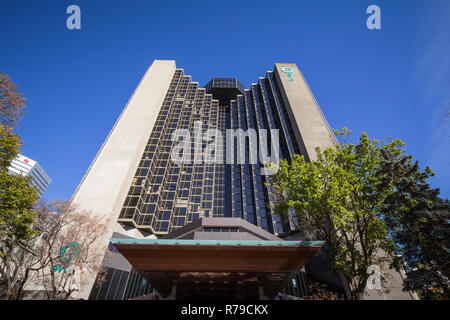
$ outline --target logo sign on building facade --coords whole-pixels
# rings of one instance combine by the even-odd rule
[[[61,248],[59,256],[59,260],[63,263],[60,265],[56,264],[53,268],[54,268],[54,272],[62,272],[64,269],[64,273],[69,273],[68,280],[65,285],[67,290],[77,290],[81,285],[81,280],[80,276],[81,276],[80,268],[77,266],[72,266],[74,265],[67,266],[68,263],[74,259],[78,255],[80,251],[78,242],[71,242]]]
[[[281,71],[287,74],[289,81],[294,81],[293,77],[292,76],[292,75],[294,71],[294,69],[290,67],[283,67],[282,66]]]
[[[62,272],[60,271],[65,270],[65,272],[69,272],[66,269],[65,265],[76,257],[79,253],[79,246],[78,242],[71,242],[66,245],[62,247],[60,251],[59,258],[64,266],[56,265],[55,264],[54,268],[55,273],[57,271]]]

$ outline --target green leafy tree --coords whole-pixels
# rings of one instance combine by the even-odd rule
[[[34,207],[37,202],[38,196],[37,190],[29,184],[29,178],[21,175],[15,176],[8,174],[8,167],[13,159],[17,156],[20,146],[20,137],[12,131],[16,128],[23,112],[25,99],[20,94],[14,84],[7,75],[0,73],[0,258],[6,262],[0,268],[0,295],[11,299],[15,297],[15,288],[19,287],[22,280],[18,269],[11,269],[12,265],[9,262],[15,252],[34,236],[37,232],[33,227],[34,218],[35,216]]]
[[[296,155],[291,162],[283,160],[279,171],[273,178],[275,194],[275,212],[286,218],[289,211],[294,211],[301,228],[319,240],[325,240],[327,244],[324,249],[326,255],[334,265],[336,271],[343,274],[347,280],[352,294],[356,298],[364,291],[368,277],[367,268],[373,264],[383,268],[391,262],[396,246],[388,236],[385,222],[376,215],[385,198],[391,191],[390,187],[381,187],[378,175],[378,168],[380,160],[380,149],[378,140],[370,140],[366,134],[362,133],[358,144],[347,144],[346,139],[351,132],[344,129],[335,133],[343,139],[336,148],[316,149],[317,159],[307,163],[303,156]],[[396,149],[401,145],[401,141],[397,140],[389,143],[389,148]]]
[[[20,137],[5,126],[0,124],[0,170],[5,171],[10,164],[12,160],[16,157],[19,151],[20,143]]]
[[[82,273],[100,274],[98,281],[103,281],[104,270],[99,262],[104,255],[104,251],[95,243],[105,231],[105,224],[87,212],[78,211],[66,201],[42,202],[38,204],[38,192],[36,188],[30,185],[30,178],[20,175],[8,175],[8,168],[11,162],[18,154],[20,146],[20,137],[13,132],[17,125],[23,113],[25,99],[21,95],[14,84],[7,75],[0,73],[0,299],[20,299],[24,297],[27,284],[42,288],[39,292],[44,297],[48,299],[68,299],[77,288],[72,282],[74,277],[80,277]],[[69,262],[61,259],[60,250],[69,243],[76,243],[79,249],[77,257]],[[62,272],[61,268],[66,270],[70,267],[76,267],[80,274],[74,275],[75,270]]]
[[[380,174],[382,182],[381,188],[392,187],[395,191],[387,196],[381,210],[392,237],[399,246],[399,257],[407,266],[406,278],[404,282],[404,289],[416,291],[422,299],[450,299],[449,281],[450,277],[450,201],[439,197],[440,190],[431,188],[426,180],[434,174],[428,166],[421,172],[418,161],[413,162],[412,157],[401,150],[386,147],[382,151]]]
[[[308,286],[308,291],[311,293],[308,295],[303,297],[303,299],[308,300],[344,300],[344,297],[335,293],[327,288],[327,285],[317,282],[312,281]]]

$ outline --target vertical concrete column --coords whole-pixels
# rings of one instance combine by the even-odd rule
[[[133,178],[158,115],[176,69],[175,61],[155,60],[146,72],[99,151],[72,197],[71,202],[84,210],[89,210],[91,214],[107,218],[107,231],[102,238],[97,241],[98,246],[106,251],[109,239],[114,231],[124,232],[120,225],[116,222],[127,194]],[[75,297],[87,299],[96,278],[83,271],[81,289]]]
[[[300,150],[307,161],[316,160],[316,147],[326,148],[327,147],[333,147],[336,141],[335,137],[302,74],[296,64],[288,63],[276,63],[274,69],[275,78],[280,88],[282,99],[285,106],[297,140],[300,146]]]

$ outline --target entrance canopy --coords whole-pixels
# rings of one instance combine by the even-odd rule
[[[214,295],[225,297],[256,298],[260,287],[266,296],[270,298],[277,294],[287,276],[293,271],[300,270],[320,249],[324,241],[278,241],[256,240],[202,240],[170,239],[132,239],[114,238],[110,241],[130,263],[137,270],[141,272],[158,292],[166,298],[176,288],[176,298],[189,298]]]

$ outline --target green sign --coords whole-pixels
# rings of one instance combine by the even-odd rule
[[[293,77],[292,76],[293,71],[294,73],[294,69],[290,67],[283,67],[282,66],[281,71],[287,74],[289,81],[294,81]]]

